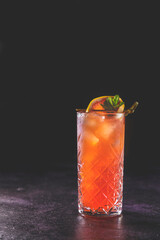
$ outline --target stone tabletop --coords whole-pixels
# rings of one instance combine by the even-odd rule
[[[160,239],[160,179],[158,175],[136,176],[126,176],[124,179],[124,195],[123,214],[118,217],[114,217],[105,219],[101,218],[85,218],[79,215],[77,211],[77,184],[75,172],[72,169],[68,170],[58,170],[50,172],[36,173],[0,173],[0,240],[7,240],[81,240],[85,239],[98,240],[119,240],[134,239],[142,240],[148,239],[153,240]]]

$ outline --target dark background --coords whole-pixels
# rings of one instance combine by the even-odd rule
[[[76,1],[72,4],[60,4],[60,6],[54,6],[47,3],[40,4],[20,3],[8,3],[1,7],[0,36],[0,159],[1,166],[0,171],[14,171],[18,170],[29,171],[48,171],[61,168],[66,169],[72,167],[75,171],[76,167],[76,108],[86,108],[91,99],[98,96],[119,94],[126,104],[126,108],[130,107],[136,99],[140,103],[134,115],[130,115],[126,119],[125,164],[126,173],[137,174],[144,174],[160,168],[159,153],[159,105],[159,68],[160,64],[159,37],[159,18],[156,6],[141,3],[124,4],[116,2],[111,6]]]

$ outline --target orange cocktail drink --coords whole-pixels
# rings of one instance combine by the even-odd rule
[[[87,112],[84,110],[77,110],[77,143],[78,165],[78,209],[81,214],[110,216],[115,215],[120,215],[122,211],[123,183],[123,172],[124,150],[125,121],[125,116],[124,112],[119,113],[119,112],[96,111]]]

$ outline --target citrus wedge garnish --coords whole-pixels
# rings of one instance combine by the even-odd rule
[[[120,97],[118,96],[120,95],[116,95],[114,96],[101,96],[93,99],[89,104],[86,110],[86,112],[95,111],[93,110],[110,111],[119,112],[119,113],[124,111],[125,104],[124,103]]]

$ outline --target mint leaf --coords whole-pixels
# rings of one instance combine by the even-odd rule
[[[113,106],[112,98],[110,97],[109,97],[105,100],[109,100],[108,101],[111,106]]]
[[[120,106],[124,104],[124,102],[120,102],[119,104],[119,95],[115,95],[114,97],[110,97],[106,98],[106,99],[103,104],[100,105],[104,108],[105,111],[117,111]]]
[[[115,95],[113,99],[113,102],[115,106],[118,104],[119,100],[119,95]]]
[[[100,105],[104,108],[104,110],[113,111],[114,109],[114,107],[113,107],[111,98],[109,98],[111,97],[107,98],[103,104]]]
[[[117,105],[117,109],[118,108],[125,103],[123,101],[121,102]]]

